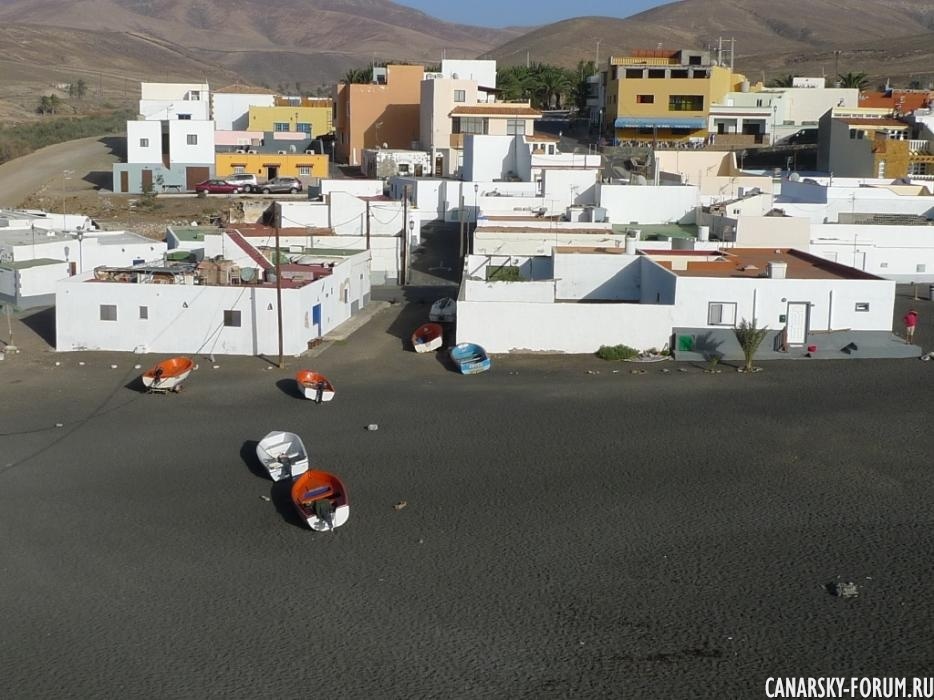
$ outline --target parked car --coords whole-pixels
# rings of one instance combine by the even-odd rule
[[[266,194],[285,193],[296,193],[301,191],[303,187],[301,181],[296,178],[288,177],[276,177],[257,187],[257,189]]]
[[[229,194],[240,193],[243,189],[238,185],[229,183],[224,180],[218,179],[210,179],[199,183],[194,186],[195,192],[199,193],[203,192],[209,194]]]
[[[255,174],[242,173],[238,173],[227,176],[225,180],[228,184],[237,185],[245,192],[251,192],[257,188],[258,182]]]

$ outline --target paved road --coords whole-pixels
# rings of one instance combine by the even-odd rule
[[[930,655],[934,502],[932,361],[771,362],[757,375],[705,374],[700,366],[674,364],[639,375],[591,357],[495,357],[491,372],[468,378],[449,371],[442,358],[404,351],[405,338],[427,313],[427,304],[396,304],[313,360],[337,385],[336,401],[319,406],[296,398],[291,377],[299,361],[280,371],[249,358],[202,359],[183,394],[151,397],[135,390],[138,369],[155,358],[115,353],[47,353],[41,346],[0,362],[0,596],[6,621],[0,643],[0,697],[303,697],[323,684],[337,697],[668,698],[760,698],[768,676],[932,676],[934,661]],[[301,433],[317,465],[339,472],[351,490],[352,519],[333,535],[314,534],[296,524],[285,483],[271,484],[254,463],[255,441],[274,428]],[[823,588],[834,580],[859,584],[858,599],[836,599]],[[900,297],[899,305],[916,304],[927,321],[934,305]]]
[[[0,207],[17,207],[30,195],[46,187],[50,194],[63,191],[70,193],[92,189],[107,183],[112,164],[121,160],[112,150],[116,141],[115,137],[91,137],[52,145],[28,155],[0,165]]]

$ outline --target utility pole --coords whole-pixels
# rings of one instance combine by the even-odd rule
[[[408,217],[408,185],[404,185],[403,212],[402,236],[401,257],[401,268],[400,272],[401,286],[405,286],[407,279],[406,271],[407,259],[408,237],[407,227]]]
[[[282,307],[281,284],[281,276],[280,229],[278,225],[275,228],[275,265],[276,287],[277,309],[278,358],[277,365],[279,369],[283,369],[283,322]]]
[[[459,239],[460,242],[459,247],[459,256],[462,260],[464,256],[464,242],[465,236],[464,229],[465,227],[464,210],[465,205],[463,191],[462,187],[463,183],[461,183],[461,189],[459,211],[460,230]]]
[[[595,63],[595,70],[599,71],[599,51],[601,40],[596,40]]]
[[[370,242],[371,231],[370,214],[370,202],[368,199],[366,202],[366,221],[365,225],[366,241],[366,250],[370,250],[371,245]]]

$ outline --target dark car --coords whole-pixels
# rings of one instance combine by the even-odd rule
[[[296,178],[286,177],[278,177],[270,180],[255,188],[265,194],[288,193],[296,193],[301,191],[303,187],[301,181]]]
[[[242,192],[242,187],[238,185],[229,183],[220,179],[210,179],[197,184],[194,187],[195,192],[200,193],[202,192],[210,194],[231,194]]]

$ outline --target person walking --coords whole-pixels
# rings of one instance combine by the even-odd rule
[[[913,340],[916,324],[917,326],[918,314],[915,309],[910,309],[904,318],[904,320],[906,331],[906,344],[912,344]]]

